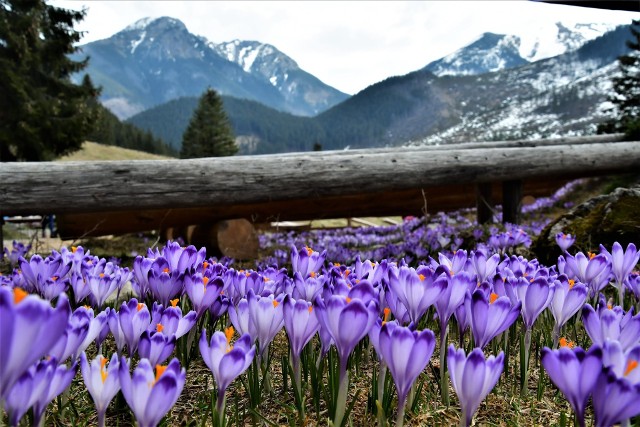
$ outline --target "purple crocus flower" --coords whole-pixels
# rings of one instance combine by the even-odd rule
[[[108,405],[120,389],[119,370],[119,362],[117,354],[115,352],[110,361],[100,354],[90,362],[88,361],[85,353],[83,352],[80,358],[80,363],[83,380],[86,387],[93,400],[96,407],[98,418],[98,427],[104,427],[105,423],[105,415]]]
[[[64,333],[70,314],[70,306],[66,295],[61,294],[58,300],[56,308],[52,308],[49,302],[34,295],[29,295],[20,288],[11,289],[0,285],[0,400],[4,400],[9,390],[21,375],[28,370],[30,366],[47,354]]]
[[[488,299],[482,290],[476,290],[471,297],[470,310],[469,314],[471,327],[474,339],[474,345],[482,350],[492,339],[506,330],[516,321],[520,313],[521,307],[521,303],[512,304],[509,298],[505,296],[499,297],[496,293],[491,293]]]
[[[461,272],[450,276],[444,275],[436,280],[445,280],[446,286],[440,297],[435,303],[435,307],[439,318],[441,331],[441,338],[443,334],[442,331],[446,330],[448,322],[451,316],[460,305],[464,303],[464,298],[467,290],[475,286],[475,278],[470,274],[466,272]]]
[[[252,338],[247,334],[243,334],[232,346],[231,341],[234,334],[233,327],[229,327],[224,332],[218,331],[214,332],[209,342],[207,340],[206,330],[204,328],[199,342],[199,346],[204,362],[211,371],[214,377],[217,387],[217,408],[218,414],[222,419],[224,415],[225,397],[226,390],[230,384],[250,366],[255,355],[255,347],[252,343]]]
[[[5,254],[10,264],[14,266],[18,264],[19,258],[25,257],[31,248],[30,244],[25,246],[24,243],[13,240],[11,252],[6,248],[4,248],[3,254]]]
[[[403,422],[406,398],[412,386],[429,361],[435,348],[435,337],[432,331],[427,329],[420,332],[411,330],[406,327],[398,326],[392,323],[385,323],[380,330],[378,347],[381,355],[393,377],[398,393],[398,413],[396,425],[401,426]]]
[[[603,350],[603,366],[608,368],[610,367],[612,372],[619,378],[624,377],[633,384],[640,384],[640,369],[636,369],[640,360],[640,345],[637,345],[625,352],[619,342],[615,341],[606,341]]]
[[[587,353],[580,347],[572,348],[564,347],[554,350],[544,347],[541,354],[541,363],[552,381],[564,395],[571,405],[581,426],[584,426],[584,413],[589,397],[593,391],[602,368],[602,349],[597,346],[592,346]]]
[[[255,326],[251,318],[251,314],[249,308],[249,303],[247,299],[243,298],[238,302],[237,306],[230,306],[228,309],[229,319],[234,327],[240,335],[248,334],[252,339],[252,341],[256,341],[257,333]]]
[[[141,335],[138,347],[138,355],[142,358],[148,359],[151,365],[161,364],[168,359],[175,347],[176,340],[176,336],[174,335],[167,336],[160,332],[156,332],[152,334],[148,331],[146,331]]]
[[[456,350],[451,344],[448,349],[447,360],[451,382],[460,402],[462,415],[464,421],[461,425],[470,426],[474,415],[480,404],[496,384],[503,370],[504,353],[502,352],[496,357],[492,355],[486,360],[481,348],[476,348],[466,355],[463,349]]]
[[[138,256],[134,259],[132,267],[133,273],[132,287],[138,298],[143,299],[146,297],[149,292],[149,283],[148,279],[150,271],[154,261],[153,259]]]
[[[290,249],[291,253],[291,263],[293,272],[299,272],[305,280],[312,273],[317,273],[324,263],[327,253],[325,249],[321,254],[308,247],[305,247],[299,250],[294,246],[292,245]]]
[[[120,324],[119,316],[117,311],[113,309],[108,309],[107,314],[107,323],[110,331],[114,338],[116,345],[118,354],[121,355],[125,345],[126,345],[126,340]]]
[[[378,316],[377,303],[372,300],[367,306],[360,300],[338,295],[336,295],[324,300],[317,298],[315,304],[319,321],[332,338],[337,349],[340,360],[340,364],[341,380],[344,376],[348,358],[358,342],[368,334]]]
[[[434,304],[440,297],[446,288],[448,282],[445,280],[437,280],[444,270],[437,270],[434,272],[428,268],[421,268],[419,272],[412,268],[403,266],[399,268],[397,274],[394,270],[390,270],[389,285],[390,289],[408,310],[410,319],[414,324],[418,324],[421,318],[430,306]]]
[[[122,392],[127,403],[133,412],[140,427],[152,427],[157,426],[166,413],[174,406],[183,389],[186,375],[185,369],[180,367],[179,361],[175,358],[166,366],[157,365],[155,371],[147,359],[141,359],[131,376],[127,361],[123,356],[120,361],[119,376]]]
[[[510,298],[514,303],[518,301],[522,303],[521,310],[523,320],[527,329],[531,329],[536,319],[551,302],[553,296],[554,288],[549,285],[548,280],[544,277],[539,277],[530,281],[523,277],[516,279],[507,280],[505,288]]]
[[[153,263],[149,271],[148,276],[149,291],[155,300],[164,306],[168,306],[170,300],[182,294],[183,290],[183,286],[184,274],[170,268],[168,261],[163,258],[158,258]]]
[[[57,359],[60,363],[64,363],[71,355],[75,355],[84,350],[77,351],[87,336],[91,320],[88,310],[84,307],[80,307],[71,314],[64,333],[55,345],[53,346],[48,355]]]
[[[551,303],[549,306],[555,321],[553,333],[553,347],[557,347],[558,340],[560,336],[561,329],[568,320],[584,305],[587,295],[587,289],[584,284],[568,279],[563,275],[554,281],[554,291]]]
[[[70,385],[77,372],[77,362],[74,362],[70,368],[65,365],[57,365],[57,361],[53,373],[42,392],[33,405],[33,413],[34,417],[33,421],[33,425],[41,425],[41,421],[45,413],[47,407],[53,400],[67,389]],[[53,358],[49,361],[56,362]]]
[[[445,266],[448,270],[450,274],[454,275],[465,270],[468,263],[468,259],[467,252],[463,250],[457,250],[450,259],[445,255],[441,253],[438,254],[439,264]]]
[[[623,250],[621,245],[617,242],[614,242],[611,253],[609,253],[603,245],[600,245],[600,252],[606,256],[611,265],[611,270],[615,280],[615,284],[618,290],[619,296],[619,304],[623,306],[624,291],[625,285],[628,281],[629,276],[640,259],[640,254],[633,243],[628,244],[626,251]]]
[[[148,329],[151,321],[151,316],[146,305],[138,302],[135,298],[122,304],[117,316],[119,325],[131,357],[136,351],[140,337],[144,331]],[[110,325],[112,332],[115,329]]]
[[[20,420],[29,409],[34,405],[36,401],[44,392],[50,382],[58,362],[54,359],[40,361],[36,364],[31,366],[27,371],[22,374],[12,387],[7,396],[5,404],[5,409],[9,415],[9,425],[13,426],[17,426]]]
[[[197,322],[197,317],[196,312],[192,310],[183,316],[182,311],[177,305],[178,300],[171,300],[171,306],[165,308],[161,305],[154,302],[151,321],[148,330],[151,332],[161,332],[167,336],[175,335],[176,340],[188,333]]]
[[[189,298],[196,313],[196,317],[199,318],[210,308],[221,293],[223,289],[224,285],[222,278],[218,277],[211,279],[206,276],[202,276],[199,272],[193,275],[187,274],[184,278],[184,288],[186,293]]]
[[[600,304],[597,313],[590,304],[585,304],[582,310],[582,318],[585,329],[592,341],[594,345],[604,346],[606,341],[612,340],[619,341],[624,351],[640,343],[640,314],[633,316],[633,311],[632,309],[625,313],[623,309],[619,306],[612,307]]]
[[[287,295],[283,301],[283,312],[284,324],[290,344],[292,366],[297,387],[301,391],[301,386],[300,355],[303,349],[316,333],[319,329],[320,325],[316,315],[316,311],[313,310],[313,304],[305,300],[300,299],[296,301]]]
[[[579,251],[574,257],[566,253],[564,258],[566,263],[564,267],[564,271],[570,279],[571,277],[588,286],[590,292],[589,296],[594,296],[602,287],[608,283],[608,278],[611,266],[604,254],[595,255],[590,253],[588,257]]]
[[[612,367],[606,368],[601,371],[598,379],[595,385],[592,396],[596,425],[606,427],[619,423],[623,423],[636,415],[640,414],[640,405],[637,404],[640,400],[640,384],[631,382],[627,377],[633,372],[638,369],[638,364],[636,360],[635,363],[629,366],[623,376],[618,376]]]
[[[575,242],[576,239],[574,235],[562,233],[557,233],[555,237],[556,242],[560,248],[563,253],[567,251]]]
[[[500,261],[500,257],[498,254],[494,254],[490,257],[482,250],[477,250],[472,253],[470,259],[472,269],[476,273],[478,282],[482,282],[493,276]]]
[[[250,318],[255,328],[257,338],[259,346],[260,358],[264,358],[267,353],[269,345],[275,336],[282,328],[284,324],[282,301],[282,297],[277,298],[272,295],[268,296],[256,296],[253,292],[249,290],[248,299]]]
[[[316,297],[322,292],[324,284],[327,282],[327,278],[323,275],[311,275],[305,279],[302,276],[300,272],[295,272],[293,279],[294,288],[293,291],[293,296],[297,299],[303,299],[312,303]]]
[[[58,256],[48,257],[44,259],[39,255],[35,254],[27,261],[21,257],[19,261],[19,267],[25,280],[28,285],[28,290],[32,290],[40,295],[45,299],[52,300],[65,290],[68,285],[68,282],[65,277],[71,268],[71,263],[64,263],[62,258],[58,253]]]

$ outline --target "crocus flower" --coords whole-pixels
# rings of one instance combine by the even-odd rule
[[[35,254],[28,261],[21,257],[19,261],[19,267],[26,282],[31,290],[35,291],[44,298],[49,300],[53,299],[66,289],[68,282],[65,277],[71,268],[71,263],[64,263],[62,258],[58,253],[58,256],[48,257],[44,259],[39,255]]]
[[[70,306],[67,298],[63,293],[58,299],[56,308],[52,308],[49,302],[34,295],[29,295],[20,288],[11,289],[0,285],[0,399],[4,400],[15,381],[37,361],[47,354],[64,333],[70,314]]]
[[[564,258],[566,263],[564,267],[565,273],[570,278],[574,278],[588,286],[590,292],[590,296],[595,296],[602,286],[606,285],[611,266],[604,254],[595,255],[591,253],[588,257],[579,251],[574,257],[566,253]]]
[[[507,280],[505,288],[514,303],[518,300],[522,304],[521,308],[522,318],[527,329],[531,329],[535,321],[545,308],[551,303],[554,289],[544,277],[539,277],[531,281],[523,277],[517,279]]]
[[[14,384],[7,395],[5,405],[5,409],[9,415],[9,425],[13,426],[17,426],[20,420],[24,415],[35,403],[38,398],[43,394],[45,389],[50,382],[57,364],[55,359],[43,360],[32,366],[25,372],[20,377]]]
[[[596,385],[602,366],[602,349],[597,346],[592,346],[587,353],[580,347],[573,348],[561,347],[555,351],[546,347],[542,349],[541,363],[552,381],[564,395],[571,405],[581,426],[584,426],[584,413],[587,402]]]
[[[290,344],[292,366],[297,387],[301,390],[300,363],[300,355],[303,349],[320,328],[316,313],[313,309],[313,304],[303,299],[294,300],[287,295],[283,301],[283,312],[284,324]]]
[[[549,306],[555,321],[553,333],[553,344],[555,349],[559,338],[561,329],[568,320],[584,305],[587,295],[587,289],[584,284],[568,279],[563,275],[554,281],[554,291],[551,303]]]
[[[249,303],[246,298],[242,298],[235,307],[233,306],[229,306],[228,311],[230,321],[233,326],[238,332],[241,335],[247,334],[251,336],[252,341],[256,341],[257,333],[255,326],[251,318],[251,314],[249,308]]]
[[[500,256],[497,254],[492,255],[491,257],[487,257],[487,254],[482,250],[477,250],[472,253],[470,259],[472,269],[476,272],[478,282],[482,282],[493,276],[500,261]]]
[[[193,275],[187,274],[184,278],[184,286],[185,292],[189,298],[196,313],[196,317],[199,318],[211,307],[222,291],[224,284],[222,278],[218,277],[211,279],[198,273]]]
[[[469,314],[472,333],[474,338],[474,345],[482,350],[492,339],[506,330],[516,321],[520,313],[521,307],[521,303],[512,304],[509,298],[505,296],[500,297],[493,292],[488,299],[482,290],[476,290],[471,297],[470,310]]]
[[[297,299],[303,299],[310,302],[314,301],[315,297],[319,295],[322,291],[323,287],[327,280],[326,276],[320,275],[315,275],[307,277],[306,279],[302,277],[301,273],[295,271],[293,279],[294,286],[293,295]]]
[[[400,267],[397,273],[391,269],[389,273],[389,288],[408,310],[410,319],[414,324],[418,324],[421,318],[430,306],[436,302],[444,291],[447,285],[447,280],[436,280],[444,270],[438,270],[437,268],[435,272],[427,268],[421,269],[419,273],[414,269],[409,267]]]
[[[231,341],[234,334],[233,327],[229,327],[224,332],[218,331],[214,332],[209,342],[207,340],[206,330],[204,328],[199,342],[199,346],[204,362],[211,371],[214,377],[217,387],[217,408],[219,416],[222,418],[224,413],[225,397],[226,390],[230,384],[250,366],[255,355],[255,347],[252,343],[252,338],[247,334],[243,334],[232,346]]]
[[[446,330],[448,322],[451,316],[460,305],[464,303],[464,298],[468,289],[475,286],[475,278],[470,274],[466,272],[461,272],[450,276],[444,275],[436,280],[445,280],[446,286],[440,297],[435,303],[436,312],[438,314],[441,331]]]
[[[597,313],[590,304],[585,304],[582,310],[582,318],[585,329],[594,344],[603,347],[606,341],[611,340],[619,341],[624,351],[640,343],[640,314],[633,316],[633,311],[632,309],[625,313],[621,306],[610,307],[600,304]]]
[[[157,365],[155,371],[147,359],[141,359],[131,376],[127,361],[123,356],[120,361],[119,378],[122,392],[127,403],[131,409],[140,427],[152,427],[157,426],[166,413],[174,406],[182,391],[185,381],[186,373],[185,369],[180,367],[179,361],[175,358],[166,366]]]
[[[85,339],[88,333],[91,320],[87,309],[83,307],[79,307],[71,315],[64,333],[55,345],[53,346],[48,355],[57,359],[60,363],[64,363],[72,354],[76,354],[80,346]]]
[[[445,266],[451,274],[456,274],[463,271],[467,267],[468,259],[467,252],[463,250],[457,250],[453,255],[450,260],[445,254],[439,253],[438,254],[439,265]]]
[[[381,355],[393,377],[398,393],[398,415],[396,425],[401,426],[403,421],[406,398],[412,386],[429,361],[435,348],[435,337],[432,331],[427,329],[420,332],[412,331],[406,327],[398,326],[392,323],[387,323],[380,329],[379,342],[379,348]]]
[[[192,310],[183,316],[182,311],[177,305],[178,300],[171,300],[171,306],[165,308],[161,305],[154,302],[151,321],[148,330],[151,332],[161,332],[167,336],[175,335],[176,340],[188,333],[196,323],[197,319],[196,312]]]
[[[33,425],[41,425],[42,418],[45,414],[46,408],[53,400],[67,389],[70,385],[77,372],[77,362],[74,362],[72,366],[68,367],[65,365],[57,365],[57,361],[53,373],[37,400],[34,402],[33,409],[34,418]],[[51,361],[56,361],[52,357]]]
[[[451,382],[460,402],[464,425],[470,426],[473,417],[480,404],[496,384],[503,370],[504,353],[502,352],[496,357],[492,355],[486,360],[481,348],[476,348],[466,355],[463,349],[456,350],[451,344],[448,349],[447,360]]]
[[[153,263],[149,271],[148,275],[149,291],[155,300],[164,306],[168,306],[170,300],[182,294],[183,290],[183,286],[184,275],[175,270],[170,269],[168,261],[163,258],[158,258]]]
[[[86,387],[93,400],[97,410],[99,427],[105,427],[104,419],[107,408],[110,402],[120,389],[119,370],[119,362],[117,353],[114,353],[110,361],[100,354],[90,362],[88,361],[85,353],[83,352],[80,358],[80,363],[83,380]]]
[[[611,268],[615,281],[615,286],[617,287],[619,294],[619,303],[622,307],[624,294],[624,288],[629,276],[640,259],[640,254],[633,243],[628,243],[626,251],[623,250],[621,245],[617,242],[614,242],[611,253],[609,253],[603,245],[600,245],[600,252],[605,255],[611,264]]]
[[[556,242],[560,248],[563,253],[567,251],[575,242],[576,239],[574,235],[562,233],[557,233],[555,237]]]
[[[598,426],[606,427],[626,421],[640,413],[640,405],[637,404],[640,400],[640,384],[631,382],[627,377],[638,369],[638,362],[636,362],[628,366],[622,376],[617,375],[612,367],[606,368],[601,371],[594,388],[592,397],[596,424]]]
[[[128,349],[130,356],[136,352],[140,337],[144,331],[148,329],[151,319],[149,311],[146,305],[142,303],[138,303],[137,299],[133,298],[128,302],[122,304],[117,316],[119,325]]]
[[[303,278],[307,278],[312,272],[317,273],[324,263],[326,256],[326,249],[321,253],[314,251],[309,247],[305,247],[299,250],[295,246],[291,246],[290,250],[291,252],[291,263],[293,272],[299,272]]]
[[[281,330],[284,325],[282,298],[276,298],[272,295],[268,296],[256,296],[253,291],[249,291],[248,298],[250,317],[255,329],[260,351],[260,356],[262,359],[266,355],[269,345],[277,333]]]
[[[175,347],[176,339],[175,335],[167,336],[160,332],[156,332],[152,334],[145,330],[141,336],[138,345],[138,354],[141,358],[145,358],[149,360],[150,364],[154,366],[158,364],[162,364],[171,354]]]

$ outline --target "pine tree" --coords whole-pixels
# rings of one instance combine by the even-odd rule
[[[190,158],[209,157],[230,156],[236,154],[238,150],[230,123],[224,109],[223,103],[221,98],[213,89],[208,88],[202,96],[187,128],[183,136],[181,154],[181,158]]]
[[[618,59],[620,74],[612,79],[614,94],[608,99],[614,106],[617,115],[614,119],[603,124],[598,128],[599,132],[624,132],[627,139],[632,140],[640,140],[640,20],[633,20],[630,29],[634,39],[627,41],[627,45],[631,50],[628,54],[620,56]]]
[[[88,106],[88,101],[97,98],[98,92],[86,75],[81,85],[72,84],[70,76],[84,69],[88,61],[74,61],[68,56],[78,49],[73,45],[81,39],[81,33],[73,29],[75,23],[83,19],[85,12],[72,11],[47,5],[44,0],[0,0],[0,161],[10,161],[25,160],[30,161],[47,160],[79,149],[95,120],[95,109]]]

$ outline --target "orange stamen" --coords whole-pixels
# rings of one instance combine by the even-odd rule
[[[101,357],[100,362],[100,371],[102,383],[104,383],[106,380],[108,376],[108,374],[105,370],[105,366],[109,360],[102,356],[99,357]]]
[[[170,271],[170,269],[168,268],[164,268],[163,271],[165,273],[169,273]]]
[[[345,278],[349,276],[351,272],[349,272],[351,271],[347,269],[346,271],[345,269],[344,276]]]
[[[53,276],[52,275],[51,280],[55,282],[56,281],[58,280],[58,276]]]
[[[172,306],[172,307],[176,307],[179,301],[179,300],[177,297],[176,299],[170,300],[170,302]]]
[[[100,273],[99,276],[101,278],[102,278],[106,275],[104,273]]]
[[[589,259],[593,259],[596,255],[595,253],[589,252],[588,253]]]
[[[313,306],[309,306],[308,309],[309,313],[311,313],[313,309]]]
[[[567,340],[566,338],[562,337],[559,341],[559,346],[561,347],[565,347],[570,348],[570,349],[575,347],[575,343],[572,341]]]
[[[424,275],[420,274],[418,276],[420,280],[420,281],[424,281],[426,277]]]
[[[624,373],[624,376],[626,376],[632,372],[638,365],[639,364],[638,361],[634,360],[629,360],[627,364],[627,366]]]
[[[275,300],[273,300],[273,307],[276,308],[279,304],[279,302]]]
[[[28,296],[28,293],[22,289],[20,288],[14,288],[14,304],[18,304],[19,303],[25,298]]]
[[[316,276],[316,272],[312,271],[311,273],[310,271],[310,277],[315,278]]]
[[[572,289],[573,288],[575,284],[575,280],[573,279],[569,279],[568,281],[569,285],[569,289]]]
[[[391,311],[389,307],[385,307],[383,311],[384,316],[383,319],[382,324],[383,326],[387,322],[390,315]]]
[[[340,263],[334,263],[333,265],[336,267],[340,267]]]
[[[137,307],[137,311],[140,311],[145,305],[142,303],[138,303]]]
[[[205,276],[204,278],[203,276],[203,284],[206,286],[208,283],[210,279],[209,278]]]
[[[162,324],[158,323],[156,326],[157,333],[158,332],[162,332],[164,330],[164,326]]]
[[[231,339],[232,338],[234,334],[234,330],[233,326],[229,326],[229,327],[224,330],[227,343],[230,343]]]
[[[351,302],[352,298],[348,297],[346,297],[346,302],[349,303]]]
[[[156,365],[156,373],[155,382],[157,382],[167,368],[167,366],[160,365]]]
[[[206,269],[209,265],[210,264],[206,261],[204,261],[203,264],[203,268]]]
[[[87,305],[84,305],[83,307],[88,310],[91,309],[91,306]]]
[[[310,247],[306,246],[305,247],[307,251],[309,257],[310,256],[311,256],[313,252],[313,251]]]
[[[75,246],[71,246],[71,250],[73,254],[74,253],[77,251],[77,247]]]
[[[490,304],[493,304],[499,297],[500,296],[496,293],[491,293],[490,296],[489,300]]]

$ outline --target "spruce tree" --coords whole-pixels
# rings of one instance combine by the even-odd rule
[[[230,156],[236,154],[238,150],[230,123],[226,114],[221,97],[209,87],[201,97],[182,139],[181,158],[192,158],[209,157]]]
[[[83,19],[85,12],[72,11],[48,5],[42,0],[0,0],[0,161],[12,161],[25,160],[30,161],[47,160],[79,149],[95,120],[95,109],[88,105],[89,101],[96,98],[98,92],[87,76],[80,86],[72,83],[70,76],[85,69],[88,60],[76,61],[68,57],[78,49],[73,45],[80,40],[82,34],[74,29],[74,24]]]
[[[613,104],[616,115],[613,119],[603,124],[598,128],[599,132],[624,132],[626,139],[633,140],[640,140],[640,20],[633,20],[629,30],[635,39],[627,41],[627,46],[631,49],[629,53],[618,58],[618,62],[620,73],[612,79],[613,89],[614,93],[609,97],[609,101]]]

